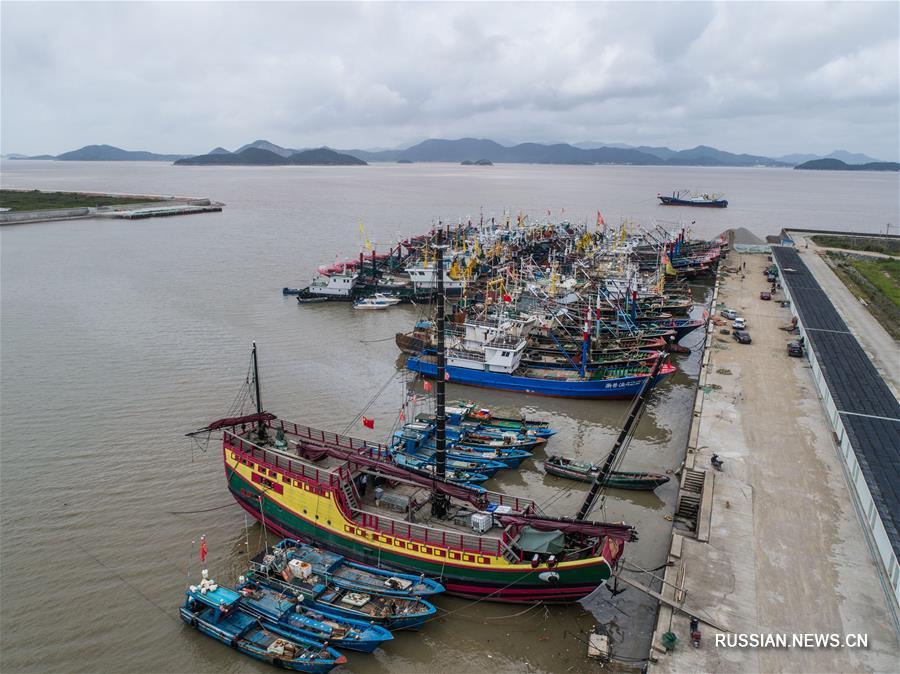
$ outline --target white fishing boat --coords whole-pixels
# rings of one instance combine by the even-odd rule
[[[389,307],[400,303],[401,299],[395,296],[378,293],[370,297],[361,299],[354,303],[354,309],[376,310],[385,309]]]

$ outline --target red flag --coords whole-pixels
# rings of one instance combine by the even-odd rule
[[[507,303],[511,302],[512,300],[511,296],[507,294],[504,294],[503,297],[503,301]]]
[[[426,393],[430,393],[432,390],[432,386],[431,382],[426,380],[424,383],[424,389]]]
[[[201,536],[200,541],[200,559],[201,563],[205,562],[208,553],[207,549],[206,536]]]
[[[450,378],[449,372],[445,371],[444,376],[444,380],[449,382]]]
[[[370,429],[374,429],[374,419],[370,419],[364,416],[362,418],[362,422],[364,426]]]
[[[598,209],[597,214],[597,226],[603,226],[606,224],[605,223],[600,211]]]

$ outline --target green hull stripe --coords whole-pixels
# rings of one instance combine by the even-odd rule
[[[320,528],[277,504],[270,498],[263,498],[265,519],[303,538],[319,542],[329,547],[352,551],[350,555],[360,561],[377,565],[381,563],[394,567],[407,569],[433,577],[452,578],[457,581],[478,584],[490,584],[505,585],[515,578],[515,571],[492,571],[487,568],[474,569],[447,565],[404,555],[400,555],[367,545],[356,539],[340,536],[324,528]],[[610,577],[608,564],[602,563],[594,565],[568,569],[554,568],[560,577],[557,586],[574,585],[578,586],[594,584],[599,585]],[[240,498],[241,489],[258,495],[258,490],[235,472],[230,471],[229,487],[235,497]],[[242,499],[251,508],[258,511],[258,503]],[[541,567],[538,571],[549,570]]]

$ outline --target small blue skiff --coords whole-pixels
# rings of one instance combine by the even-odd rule
[[[326,674],[338,665],[346,663],[346,657],[332,648],[325,646],[322,642],[296,636],[288,636],[281,630],[275,629],[271,624],[265,625],[240,607],[241,595],[234,591],[211,583],[205,587],[192,586],[186,593],[186,601],[180,609],[181,620],[204,634],[234,648],[244,654],[280,668],[312,674]]]

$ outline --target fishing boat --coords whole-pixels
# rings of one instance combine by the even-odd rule
[[[606,479],[606,486],[610,488],[629,490],[651,491],[668,482],[670,477],[666,474],[642,472],[612,471]],[[591,482],[599,476],[600,467],[588,462],[584,462],[555,455],[551,455],[544,462],[545,471],[550,474],[561,477],[587,482]]]
[[[274,629],[296,634],[301,637],[329,643],[332,647],[369,653],[394,637],[390,631],[383,627],[364,620],[357,620],[321,610],[315,610],[305,606],[301,596],[288,595],[264,585],[257,584],[252,587],[244,585],[239,593],[241,597],[240,605],[245,611],[261,620],[274,622]]]
[[[331,268],[319,268],[320,275],[308,286],[302,289],[296,294],[299,303],[309,303],[316,300],[322,301],[329,300],[351,301],[353,297],[355,288],[360,274],[350,266],[343,266],[339,265]]]
[[[252,560],[247,578],[237,589],[241,593],[245,589],[258,590],[260,585],[271,587],[294,597],[303,597],[304,605],[315,610],[326,610],[357,620],[372,621],[390,630],[399,629],[416,629],[437,612],[435,606],[419,596],[398,596],[381,592],[368,591],[364,592],[336,585],[330,578],[316,574],[300,575],[291,567],[285,550],[272,549],[271,553],[263,553]],[[266,517],[266,525],[276,528]]]
[[[638,393],[651,368],[643,365],[614,368],[599,368],[583,374],[573,369],[519,368],[517,360],[511,370],[508,356],[490,354],[480,358],[478,353],[465,354],[453,354],[448,359],[446,370],[450,383],[557,397],[596,399],[632,398]],[[437,374],[436,357],[426,351],[423,355],[410,357],[407,361],[406,368],[430,378],[435,378]],[[657,375],[657,382],[674,373],[676,368],[666,363]]]
[[[491,447],[462,445],[448,440],[445,453],[447,460],[464,461],[499,463],[504,468],[516,468],[526,459],[532,456],[531,452],[511,447]],[[411,422],[404,425],[393,437],[392,450],[413,456],[430,456],[429,462],[434,459],[437,448],[436,425],[422,422]],[[479,472],[486,472],[478,468]]]
[[[395,462],[399,465],[425,475],[434,475],[436,470],[433,458],[419,454],[412,454],[397,450],[394,454]],[[487,474],[468,471],[452,467],[452,460],[448,460],[448,465],[444,479],[450,482],[471,485],[478,485],[490,479]],[[499,464],[499,468],[506,468],[505,464]],[[478,465],[472,462],[473,467]]]
[[[385,309],[400,303],[402,298],[381,293],[375,293],[373,296],[359,299],[353,303],[354,309],[365,310],[378,310]]]
[[[348,662],[344,655],[320,642],[295,636],[290,637],[270,624],[264,625],[254,616],[242,610],[239,604],[241,595],[233,590],[213,584],[206,588],[193,586],[186,591],[186,599],[180,610],[182,620],[202,633],[232,647],[241,653],[284,669],[315,674],[325,674],[336,666]]]
[[[494,415],[490,408],[483,407],[472,401],[457,400],[452,402],[446,409],[447,416],[452,421],[455,415],[459,418],[463,418],[479,422],[483,427],[492,427],[504,430],[513,430],[519,432],[534,433],[543,437],[551,437],[556,431],[551,428],[549,422],[540,420],[530,420],[523,416],[519,419]]]
[[[255,344],[252,355],[251,376],[245,383],[256,403],[256,412],[213,421],[195,433],[221,432],[226,482],[236,501],[270,530],[286,537],[309,541],[354,561],[440,580],[449,593],[465,597],[510,602],[572,602],[587,596],[609,579],[628,542],[637,537],[632,526],[589,519],[599,495],[601,481],[594,481],[575,517],[552,516],[527,497],[475,489],[445,480],[447,452],[445,413],[444,304],[442,254],[436,255],[437,311],[435,473],[429,477],[395,464],[391,448],[380,443],[336,434],[280,419],[262,408]],[[349,590],[323,584],[294,586],[298,579],[286,582],[272,559],[263,558],[254,578],[288,592],[300,592],[316,606],[327,608],[354,606],[355,596],[343,601]],[[642,384],[621,434],[607,460],[612,463],[632,431],[665,364],[659,359],[641,378]],[[357,491],[356,480],[365,473],[376,488]],[[415,600],[390,596],[391,601],[410,602]],[[283,433],[283,442],[277,445],[277,432]]]
[[[360,591],[401,596],[431,596],[444,592],[443,585],[425,577],[387,571],[380,568],[351,561],[342,556],[312,545],[308,545],[294,539],[285,539],[276,544],[275,549],[286,553],[289,566],[298,564],[302,574],[303,565],[308,564],[310,573],[324,577],[332,581],[338,586]]]
[[[521,437],[535,437],[548,440],[556,432],[548,428],[534,428],[523,426],[521,422],[512,422],[507,426],[496,424],[486,423],[468,419],[464,409],[447,406],[447,427],[459,433],[489,433],[496,436],[505,432],[514,433]],[[415,421],[431,424],[436,422],[434,413],[418,413]]]
[[[687,190],[681,190],[672,193],[672,196],[658,194],[657,196],[663,205],[691,206],[702,207],[724,208],[728,206],[728,201],[722,197],[722,195],[706,193],[692,193]]]
[[[531,452],[541,447],[547,443],[547,438],[534,435],[521,434],[515,431],[509,430],[504,431],[491,429],[486,429],[475,427],[448,425],[448,437],[455,447],[461,447],[472,448],[481,450],[486,449],[491,450],[499,448],[506,449],[516,449]]]

